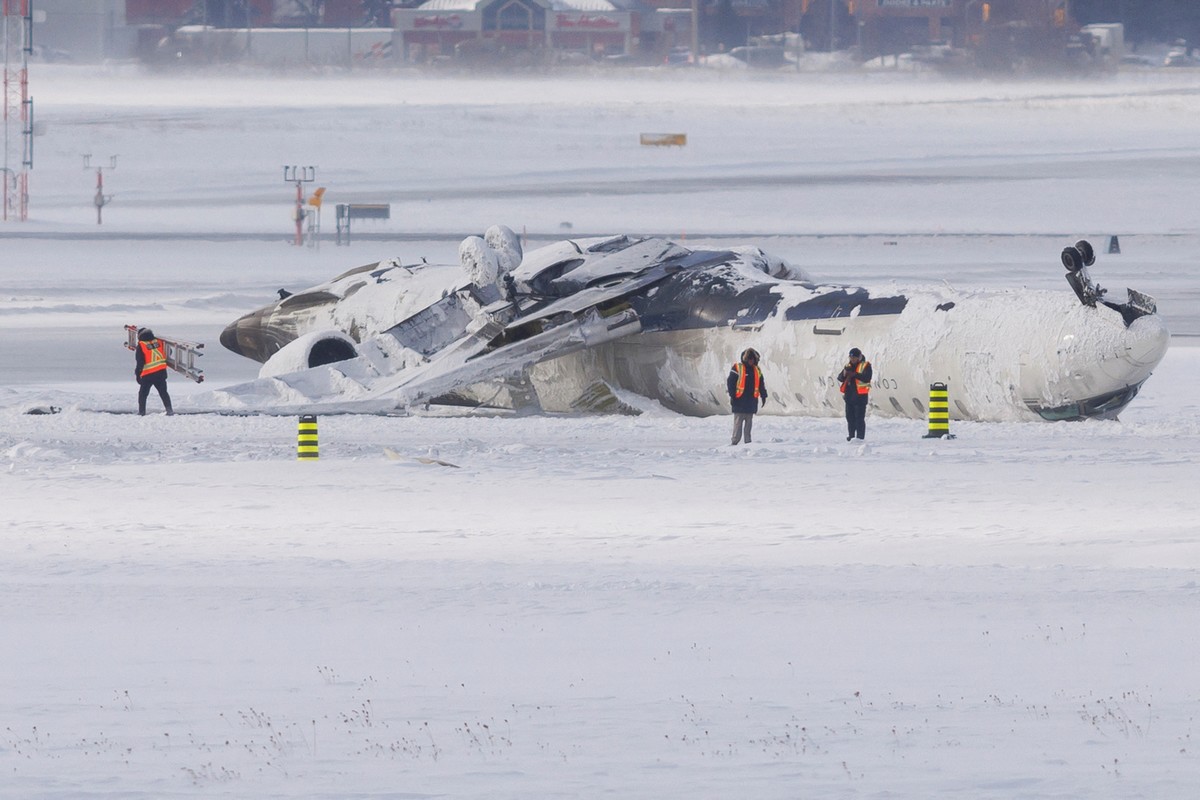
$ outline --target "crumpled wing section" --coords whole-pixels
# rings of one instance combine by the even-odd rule
[[[491,329],[466,336],[426,364],[379,382],[366,401],[371,402],[391,397],[400,407],[421,404],[460,388],[489,379],[517,379],[526,369],[539,362],[609,342],[640,331],[641,327],[635,313],[628,309],[607,317],[593,307],[571,321],[489,351]]]
[[[202,409],[284,414],[301,413],[384,413],[424,403],[486,380],[515,380],[533,364],[611,341],[641,331],[638,315],[626,305],[607,312],[598,307],[645,286],[645,281],[634,280],[628,285],[594,293],[589,304],[570,303],[548,317],[541,311],[518,317],[516,302],[499,300],[485,307],[477,304],[481,293],[472,285],[458,291],[455,303],[440,301],[429,308],[453,309],[453,314],[432,313],[444,337],[447,317],[459,325],[460,336],[432,351],[413,349],[430,341],[410,319],[360,346],[360,355],[356,358],[225,388],[191,398],[188,405]],[[474,308],[467,322],[463,309]]]
[[[265,378],[190,399],[203,407],[285,414],[339,411],[387,412],[454,396],[469,396],[507,388],[519,395],[529,379],[525,373],[534,365],[648,330],[727,325],[738,319],[739,291],[773,285],[765,258],[728,251],[694,251],[664,239],[618,237],[557,244],[532,253],[515,269],[502,275],[489,267],[504,254],[507,265],[520,255],[516,243],[500,252],[476,237],[466,240],[462,249],[470,282],[442,293],[377,335],[360,341],[355,358]],[[763,315],[773,312],[774,302],[761,310]]]

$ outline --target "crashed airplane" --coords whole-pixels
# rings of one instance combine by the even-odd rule
[[[943,286],[882,293],[854,286],[814,283],[800,270],[755,248],[693,250],[666,239],[623,236],[563,241],[523,254],[519,239],[510,229],[496,225],[482,237],[469,237],[459,246],[460,265],[442,266],[385,261],[352,270],[328,282],[288,296],[232,322],[220,336],[224,347],[263,363],[259,380],[195,397],[202,406],[273,413],[390,412],[437,402],[559,412],[600,411],[634,413],[651,401],[689,416],[729,413],[724,376],[746,346],[759,349],[771,389],[770,414],[833,416],[843,413],[836,376],[851,346],[861,347],[875,366],[870,412],[881,416],[925,418],[931,382],[948,384],[952,419],[985,421],[1113,418],[1132,400],[1167,350],[1169,335],[1152,298],[1130,289],[1124,302],[1112,302],[1087,273],[1095,256],[1085,240],[1062,251],[1071,292],[1016,290],[957,291]]]

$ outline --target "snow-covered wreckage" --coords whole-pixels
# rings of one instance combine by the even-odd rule
[[[654,402],[689,416],[727,413],[724,377],[743,349],[752,346],[760,351],[772,398],[766,413],[831,416],[843,413],[836,376],[851,346],[860,347],[875,366],[870,409],[879,416],[925,418],[931,383],[946,383],[953,419],[989,421],[1112,418],[1131,401],[1166,351],[1170,336],[1152,298],[1130,289],[1125,302],[1112,302],[1087,273],[1095,255],[1083,240],[1062,251],[1072,292],[1026,289],[957,291],[944,285],[878,292],[855,286],[815,283],[801,270],[754,247],[695,251],[663,238],[624,236],[561,241],[526,253],[512,230],[495,225],[482,237],[468,237],[459,247],[459,265],[407,264],[395,259],[359,267],[318,286],[290,294],[231,323],[220,336],[223,346],[264,364],[258,380],[193,397],[194,408],[276,413],[393,412],[434,403],[482,405],[528,411],[636,413]]]

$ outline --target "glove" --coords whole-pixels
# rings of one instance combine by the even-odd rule
[[[765,408],[766,403],[767,405],[768,396],[764,395],[762,398],[762,406]]]

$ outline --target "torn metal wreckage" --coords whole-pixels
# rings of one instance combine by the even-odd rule
[[[931,383],[949,386],[951,418],[979,421],[1111,418],[1127,405],[1165,353],[1170,336],[1150,297],[1130,289],[1126,303],[1110,302],[1086,272],[1095,256],[1085,241],[1063,251],[1072,292],[1041,290],[955,290],[945,286],[879,291],[857,286],[815,283],[801,270],[754,247],[696,251],[662,238],[625,236],[566,240],[524,253],[519,238],[507,227],[493,226],[482,236],[462,241],[459,265],[406,264],[395,259],[355,268],[326,283],[288,295],[231,323],[220,336],[224,347],[263,363],[260,379],[193,398],[202,406],[267,412],[389,412],[437,402],[539,411],[636,413],[651,402],[690,416],[729,413],[723,378],[739,352],[752,345],[762,354],[775,414],[834,416],[843,412],[835,376],[852,345],[862,349],[875,367],[872,414],[923,419]]]

